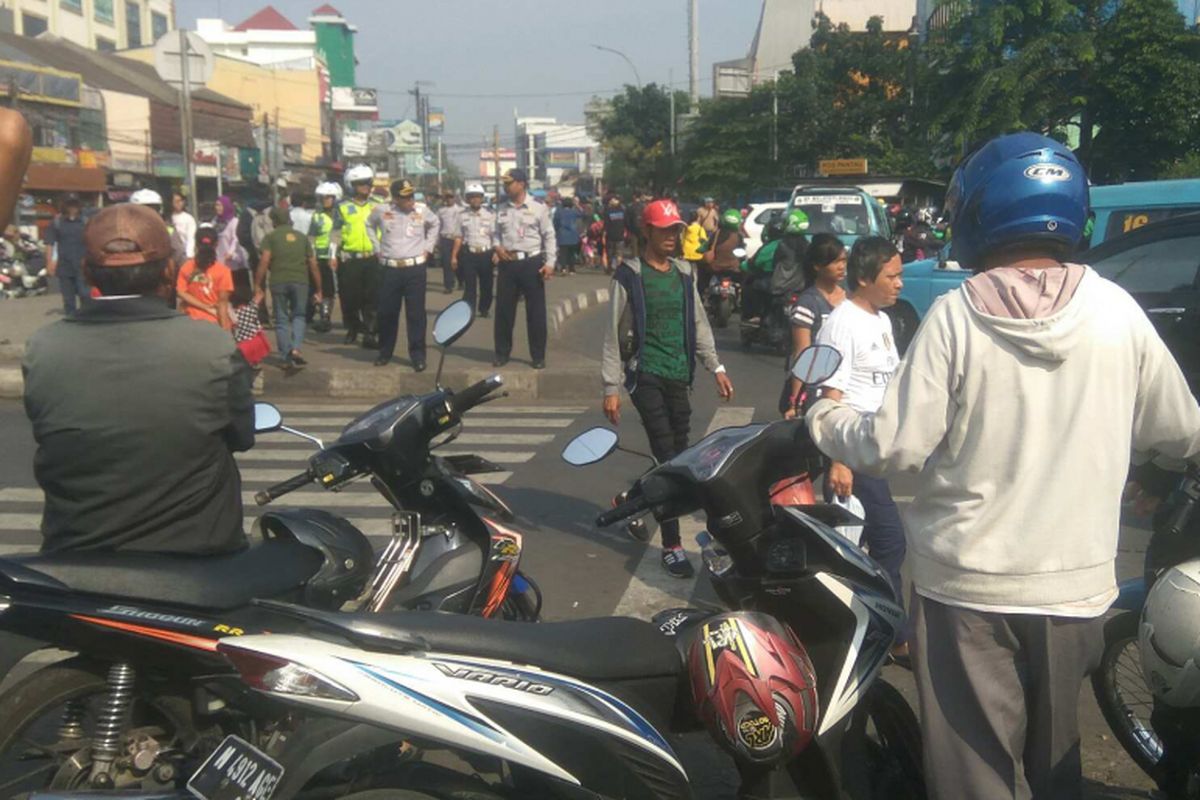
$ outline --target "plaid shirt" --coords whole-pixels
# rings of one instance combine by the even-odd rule
[[[260,325],[257,307],[252,302],[238,307],[235,311],[235,317],[234,338],[237,343],[252,339],[262,330]]]

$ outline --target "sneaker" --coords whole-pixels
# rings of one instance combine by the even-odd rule
[[[662,562],[664,570],[673,577],[684,579],[693,578],[694,570],[681,546],[677,545],[673,547],[664,548],[662,552]]]

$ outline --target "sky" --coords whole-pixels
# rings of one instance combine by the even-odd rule
[[[411,89],[415,80],[427,81],[432,106],[446,110],[445,144],[457,163],[473,169],[483,137],[491,139],[493,125],[500,125],[501,146],[512,145],[514,108],[521,116],[554,116],[561,122],[583,122],[583,105],[594,94],[610,96],[635,79],[633,69],[619,56],[591,48],[595,44],[625,51],[644,83],[673,83],[686,91],[688,78],[687,0],[600,0],[557,2],[546,0],[333,0],[333,4],[357,28],[358,85],[380,90],[381,118],[413,116]],[[711,63],[747,55],[761,9],[758,0],[699,0],[700,38],[700,95],[711,95]],[[235,25],[267,4],[249,0],[175,0],[179,25],[190,28],[199,17],[220,17]],[[324,0],[274,0],[273,5],[299,27],[307,27],[307,17]]]

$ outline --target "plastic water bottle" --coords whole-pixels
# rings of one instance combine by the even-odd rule
[[[701,549],[701,555],[706,567],[713,576],[722,577],[732,569],[733,565],[731,557],[713,538],[706,530],[697,534],[696,541]]]

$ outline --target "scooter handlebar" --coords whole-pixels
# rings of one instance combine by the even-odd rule
[[[472,408],[484,401],[487,396],[503,386],[503,377],[497,374],[489,377],[470,386],[465,389],[450,396],[447,402],[451,410],[455,415],[460,417]]]
[[[308,485],[312,480],[312,476],[308,470],[255,494],[255,500],[258,505],[265,505],[277,498]]]

